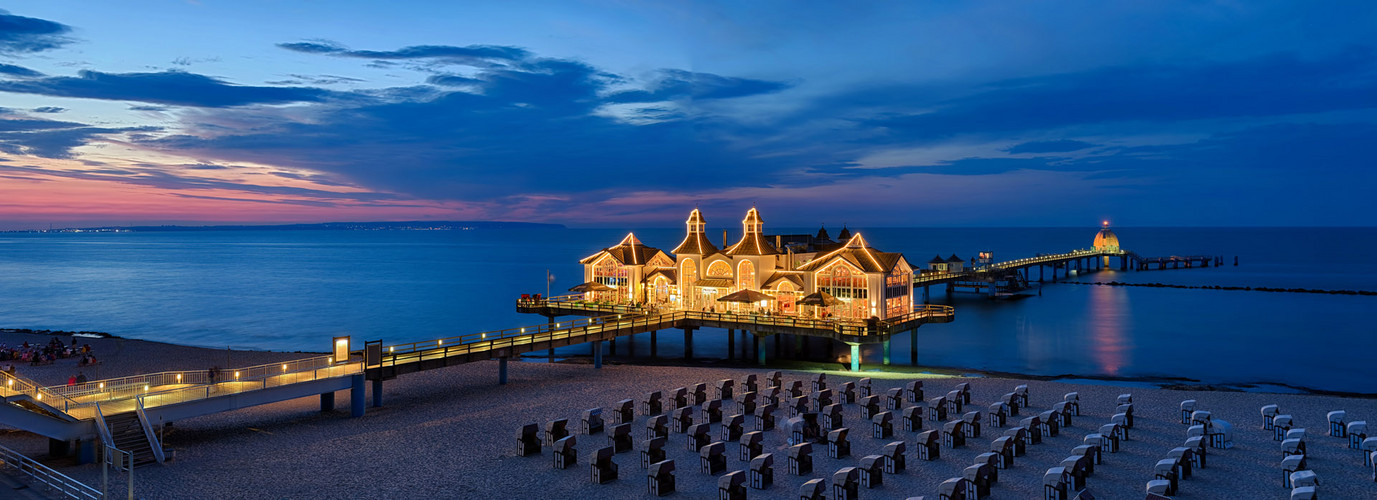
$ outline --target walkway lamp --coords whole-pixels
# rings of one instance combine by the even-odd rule
[[[350,336],[341,336],[333,338],[333,347],[332,356],[329,362],[333,363],[337,362],[341,363],[346,362],[349,358],[350,340]]]

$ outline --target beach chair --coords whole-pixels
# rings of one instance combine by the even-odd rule
[[[701,405],[707,401],[707,383],[698,383],[693,387],[692,398],[692,405],[697,406]]]
[[[1121,404],[1116,407],[1116,413],[1125,415],[1126,421],[1124,427],[1129,429],[1133,428],[1134,414],[1134,407],[1132,403],[1124,403],[1126,404]]]
[[[721,422],[723,414],[722,411],[722,400],[709,400],[702,406],[701,419],[703,423],[716,423]]]
[[[739,440],[744,431],[744,416],[740,414],[734,414],[725,418],[721,430],[721,440],[726,441],[735,441]]]
[[[985,452],[976,456],[973,462],[974,465],[987,465],[991,470],[992,482],[997,482],[998,478],[998,470],[1005,467],[1000,466],[1002,459],[1000,454],[995,452]]]
[[[845,404],[854,404],[857,399],[857,395],[854,382],[848,382],[850,381],[842,383],[838,391],[838,403]]]
[[[916,438],[915,445],[919,460],[930,461],[940,459],[941,435],[941,431],[937,430],[929,430],[920,433]]]
[[[1000,398],[999,401],[1004,402],[1009,408],[1009,417],[1019,416],[1022,398],[1018,394],[1010,392],[1012,393],[1007,393]]]
[[[834,430],[843,426],[843,414],[841,405],[837,404],[833,404],[823,408],[820,414],[820,425],[823,430],[829,431]]]
[[[1148,500],[1168,499],[1172,493],[1168,493],[1171,487],[1171,481],[1160,479],[1154,479],[1147,482],[1146,491]]]
[[[671,409],[677,409],[692,406],[689,404],[688,391],[686,387],[680,387],[672,390],[671,393],[671,402],[670,400]]]
[[[812,450],[812,443],[804,442],[793,445],[787,449],[787,463],[790,473],[799,476],[811,474],[813,469],[813,462],[811,454]]]
[[[1080,402],[1078,392],[1069,392],[1064,395],[1063,402],[1067,404],[1068,408],[1072,411],[1073,415],[1078,416],[1080,415]]]
[[[751,392],[743,392],[737,395],[736,401],[739,414],[753,414],[757,406],[758,400],[757,392],[749,391]]]
[[[668,437],[669,433],[668,422],[668,417],[662,414],[651,417],[646,422],[646,439],[658,437]]]
[[[1085,488],[1087,479],[1089,475],[1089,467],[1084,456],[1079,456],[1073,455],[1065,458],[1060,462],[1060,466],[1066,470],[1069,476],[1069,492],[1079,491]]]
[[[758,405],[778,405],[780,401],[780,388],[776,386],[777,387],[768,387],[760,395],[757,399]]]
[[[1318,478],[1316,473],[1312,470],[1305,469],[1294,472],[1289,477],[1292,488],[1310,487],[1314,487],[1318,485]]]
[[[1208,435],[1210,442],[1210,446],[1220,449],[1227,449],[1232,447],[1232,424],[1224,420],[1215,420],[1213,425],[1210,427],[1211,431]]]
[[[1181,419],[1181,423],[1188,425],[1191,423],[1190,418],[1191,414],[1196,410],[1197,401],[1193,399],[1189,400],[1185,400],[1180,403]]]
[[[1292,455],[1283,458],[1281,462],[1282,474],[1282,486],[1288,488],[1293,487],[1291,481],[1291,474],[1295,472],[1307,469],[1306,457],[1302,455]]]
[[[1044,431],[1041,417],[1037,416],[1032,416],[1021,419],[1020,423],[1020,427],[1024,428],[1027,432],[1027,441],[1029,445],[1036,445],[1041,443]]]
[[[758,391],[757,375],[753,374],[746,374],[743,378],[739,386],[743,392],[754,392]]]
[[[591,481],[595,484],[604,484],[618,478],[618,466],[613,460],[614,450],[610,446],[597,449],[589,458],[590,464],[590,471]]]
[[[1129,440],[1129,434],[1128,432],[1129,428],[1127,424],[1127,414],[1123,413],[1117,413],[1111,417],[1111,423],[1118,425],[1119,438],[1122,440]]]
[[[789,414],[792,417],[796,417],[802,414],[810,411],[810,398],[806,395],[795,397],[790,399]]]
[[[765,453],[757,456],[750,461],[749,472],[750,486],[755,489],[765,489],[770,487],[773,483],[773,454]]]
[[[1261,406],[1261,413],[1263,420],[1263,430],[1273,430],[1274,423],[1274,419],[1279,413],[1278,405],[1274,404]]]
[[[1125,394],[1120,394],[1117,398],[1117,404],[1119,405],[1132,403],[1132,396],[1130,392]]]
[[[1293,455],[1297,455],[1306,456],[1306,447],[1303,439],[1292,438],[1284,440],[1281,445],[1282,454],[1283,458]]]
[[[1274,440],[1279,441],[1283,440],[1286,432],[1292,428],[1293,419],[1291,415],[1287,414],[1275,416],[1273,420],[1273,432]]]
[[[742,435],[739,439],[739,455],[741,461],[749,461],[763,453],[763,433],[759,431],[754,431]]]
[[[1360,450],[1368,462],[1364,465],[1373,466],[1375,463],[1370,459],[1373,453],[1377,452],[1377,437],[1371,437],[1363,440],[1360,445]]]
[[[1366,435],[1367,430],[1365,421],[1353,421],[1346,425],[1345,433],[1348,437],[1350,449],[1359,449],[1361,442],[1368,437]]]
[[[1317,492],[1315,486],[1306,486],[1295,488],[1291,491],[1290,500],[1317,500]]]
[[[824,479],[816,478],[805,482],[800,486],[799,493],[800,500],[826,500],[826,484]]]
[[[703,424],[695,424],[689,427],[685,440],[686,444],[686,449],[689,451],[697,452],[710,443],[709,431],[710,425],[705,423]]]
[[[1027,385],[1017,385],[1012,393],[1016,394],[1020,400],[1020,406],[1025,408],[1029,406],[1029,390]]]
[[[737,470],[725,474],[718,479],[718,500],[746,500],[746,475],[743,471]]]
[[[767,387],[777,387],[781,386],[782,381],[781,372],[779,371],[768,371],[765,375],[765,383]]]
[[[1006,430],[1003,436],[1012,438],[1014,445],[1015,456],[1021,456],[1026,454],[1026,448],[1032,444],[1031,433],[1026,427],[1014,427]]]
[[[1016,454],[1016,437],[1006,435],[995,438],[991,444],[991,452],[998,456],[998,460],[995,467],[1002,469],[1007,469],[1013,465]]]
[[[618,424],[631,423],[634,419],[634,401],[631,399],[625,399],[620,401],[613,406],[613,423]]]
[[[567,427],[568,419],[558,419],[546,422],[544,431],[544,444],[548,447],[553,446],[555,442],[565,437],[570,435]]]
[[[1193,453],[1193,457],[1196,461],[1196,467],[1203,470],[1207,465],[1208,448],[1207,444],[1202,437],[1191,437],[1186,439],[1185,446],[1192,449]]]
[[[941,421],[946,421],[948,408],[947,399],[944,395],[928,399],[927,408],[928,420],[936,422]]]
[[[878,414],[872,418],[872,437],[876,439],[887,439],[893,437],[893,412],[886,411]]]
[[[832,495],[831,500],[857,500],[859,488],[859,471],[854,467],[844,467],[833,474],[832,491]]]
[[[603,432],[604,428],[604,422],[602,418],[602,408],[587,409],[583,411],[581,421],[581,432],[585,435],[590,435]]]
[[[654,463],[662,461],[666,459],[666,452],[664,448],[667,443],[667,438],[660,437],[642,441],[640,451],[641,467],[647,469]]]
[[[715,475],[725,470],[726,466],[725,444],[719,441],[710,443],[698,450],[700,457],[700,472],[711,475]]]
[[[991,492],[991,488],[997,480],[997,469],[986,464],[974,464],[966,467],[963,471],[963,479],[967,480],[970,484],[974,485],[976,490],[974,498],[978,499],[988,497]]]
[[[662,391],[653,391],[645,395],[641,402],[641,411],[642,415],[653,416],[661,414],[663,410],[662,405]]]
[[[609,443],[613,448],[615,453],[620,453],[632,450],[632,446],[631,423],[625,423],[612,426],[607,437]]]
[[[891,474],[902,472],[906,469],[906,444],[902,441],[894,441],[887,444],[883,449],[883,454],[886,458],[885,467],[885,472]]]
[[[901,415],[903,430],[910,432],[917,432],[922,430],[923,412],[923,406],[910,406],[903,409]]]
[[[1073,448],[1072,454],[1087,457],[1090,473],[1094,474],[1095,465],[1102,465],[1102,458],[1101,451],[1098,445],[1081,444]]]
[[[1182,479],[1190,479],[1193,475],[1193,470],[1195,467],[1195,462],[1191,448],[1182,446],[1174,448],[1168,452],[1168,457],[1175,459],[1178,463],[1179,474]]]
[[[1329,435],[1332,437],[1346,437],[1346,412],[1341,410],[1327,412],[1327,417],[1329,424]]]
[[[857,382],[857,386],[859,393],[859,397],[864,398],[873,395],[872,390],[872,384],[870,378],[862,378]]]
[[[517,448],[517,456],[527,456],[541,453],[542,446],[538,436],[539,426],[534,423],[529,423],[519,428],[516,436],[518,441]]]
[[[868,489],[872,489],[883,485],[883,480],[885,465],[885,458],[881,455],[869,455],[862,458],[858,468],[860,481],[861,485]]]
[[[942,434],[943,444],[948,448],[956,448],[965,446],[965,434],[964,427],[966,422],[962,420],[953,420],[944,424]]]
[[[988,414],[989,426],[992,430],[1004,427],[1009,416],[1009,405],[1004,402],[995,402],[990,405]]]
[[[672,426],[672,432],[679,433],[683,433],[687,431],[688,427],[694,424],[694,418],[693,413],[694,407],[690,406],[687,406],[674,409],[671,413],[670,421]]]
[[[948,413],[954,416],[962,413],[964,409],[964,405],[961,394],[958,390],[954,390],[947,393],[946,398],[948,406]]]
[[[925,399],[923,389],[923,382],[915,380],[906,383],[903,388],[905,397],[909,403],[913,403],[914,404],[923,402]]]
[[[1056,418],[1058,426],[1062,428],[1070,427],[1072,424],[1073,413],[1070,407],[1070,403],[1065,401],[1053,403],[1053,408],[1052,413]]]
[[[664,460],[650,465],[647,474],[648,493],[653,496],[665,496],[675,491],[675,464],[673,460]]]
[[[826,375],[823,373],[819,373],[814,375],[811,379],[811,391],[815,392],[823,390],[827,388],[826,381]]]
[[[1059,435],[1060,427],[1059,423],[1060,417],[1054,412],[1049,410],[1039,414],[1039,429],[1044,437],[1055,437]]]
[[[1102,435],[1105,442],[1102,445],[1102,449],[1111,453],[1118,453],[1120,446],[1120,442],[1121,430],[1118,424],[1109,423],[1101,426],[1098,433]]]
[[[1374,482],[1377,482],[1377,451],[1369,453],[1365,453],[1367,459],[1368,465],[1372,467],[1373,471],[1373,478]]]
[[[730,379],[724,379],[718,381],[715,386],[715,400],[728,400],[732,399],[734,385],[734,381]]]
[[[880,413],[880,405],[879,398],[872,394],[865,397],[861,398],[861,415],[862,419],[871,420],[876,413]]]
[[[1177,472],[1177,464],[1175,459],[1163,459],[1156,462],[1154,469],[1155,479],[1164,480],[1168,481],[1170,485],[1166,492],[1167,497],[1176,495],[1179,485],[1179,478]]]
[[[957,477],[948,479],[939,484],[938,491],[940,500],[976,500],[978,497],[978,490],[975,485],[963,477]]]
[[[756,424],[755,429],[759,431],[766,431],[775,429],[776,419],[775,413],[778,407],[774,404],[767,404],[757,407],[756,414]]]
[[[835,395],[833,389],[823,389],[825,390],[815,392],[811,395],[812,401],[812,411],[816,412],[821,410],[821,408],[829,405],[834,404]]]
[[[830,431],[827,435],[827,440],[829,456],[834,459],[838,459],[850,456],[850,443],[848,438],[849,428],[844,427]]]
[[[963,405],[969,405],[971,402],[971,387],[969,383],[962,382],[956,385],[956,391],[960,395],[960,399]]]
[[[903,388],[892,388],[888,390],[884,399],[886,408],[888,410],[898,410],[902,408],[903,398]]]
[[[556,441],[552,447],[553,468],[562,470],[576,464],[576,436],[566,436]]]
[[[795,380],[788,384],[788,397],[791,398],[802,396],[804,395],[803,385],[802,381]]]
[[[1044,484],[1044,498],[1047,500],[1069,500],[1069,497],[1072,480],[1069,472],[1065,467],[1057,466],[1048,469],[1044,474],[1043,480]]]

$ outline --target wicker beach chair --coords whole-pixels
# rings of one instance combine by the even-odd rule
[[[929,430],[920,433],[915,440],[915,446],[919,460],[930,461],[940,459],[941,437],[941,431],[937,430]]]
[[[664,448],[667,443],[667,438],[661,437],[642,441],[640,452],[641,462],[641,467],[647,469],[653,464],[662,461],[666,459],[666,452]]]
[[[976,500],[978,497],[978,489],[975,484],[964,477],[957,477],[948,479],[939,484],[938,489],[940,500]]]
[[[844,427],[828,432],[827,438],[829,457],[834,459],[838,459],[850,456],[851,448],[848,437],[849,429]]]
[[[596,450],[589,456],[590,470],[590,479],[595,484],[604,484],[618,478],[618,466],[613,460],[614,451],[612,447],[604,447]]]
[[[811,474],[813,469],[812,451],[812,447],[811,443],[804,442],[793,445],[787,449],[787,462],[790,473],[796,475],[804,475]]]
[[[891,474],[902,472],[906,469],[906,444],[902,441],[894,441],[887,444],[883,449],[883,454],[886,459],[885,468],[885,472]]]
[[[744,471],[737,470],[725,474],[718,479],[719,500],[746,500],[747,496],[746,489],[746,475]]]
[[[859,471],[854,467],[844,467],[833,474],[832,491],[832,500],[857,500],[859,488]]]
[[[741,461],[749,461],[763,453],[763,433],[759,431],[753,431],[742,435],[738,440],[739,446],[739,456]]]
[[[647,475],[648,493],[653,496],[665,496],[675,491],[675,462],[672,460],[664,460],[650,465]]]
[[[893,412],[887,411],[878,414],[872,418],[872,437],[878,439],[887,439],[893,437],[894,430],[893,427]]]
[[[972,498],[984,498],[990,495],[992,486],[997,482],[997,469],[987,464],[981,464],[977,463],[969,466],[963,469],[963,478],[976,487],[976,495]]]
[[[632,450],[633,444],[631,429],[631,423],[624,423],[612,426],[607,436],[609,444],[613,447],[615,453],[620,453]]]
[[[839,404],[833,404],[824,407],[820,413],[819,418],[821,429],[827,431],[835,430],[844,426],[842,406]]]
[[[725,445],[722,441],[714,442],[702,447],[699,451],[700,457],[700,472],[711,475],[715,475],[725,470],[726,466]]]
[[[764,489],[769,488],[773,483],[774,471],[773,460],[774,455],[769,453],[764,453],[755,457],[750,461],[749,472],[750,486],[755,489]]]
[[[904,385],[904,393],[906,400],[910,403],[914,404],[922,402],[925,400],[923,389],[923,382],[915,380],[908,382]]]

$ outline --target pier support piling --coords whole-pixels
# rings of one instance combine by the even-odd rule
[[[849,344],[851,356],[850,358],[851,364],[851,372],[859,372],[861,361],[861,353],[859,344]]]
[[[883,365],[890,366],[891,343],[890,339],[883,341]]]
[[[499,385],[505,385],[508,381],[508,357],[501,357],[499,360]],[[380,388],[380,384],[376,384],[375,387],[375,407],[381,403],[378,395],[381,391],[376,390],[376,389]]]
[[[657,357],[657,331],[650,331],[650,355],[653,360]]]
[[[335,394],[333,391],[320,394],[321,411],[326,412],[333,411],[335,406]]]
[[[693,328],[687,326],[684,330],[684,359],[687,360],[692,359],[693,355]]]
[[[733,329],[727,329],[727,359],[732,361],[735,357],[735,333]]]
[[[910,345],[911,365],[917,366],[917,340],[916,336],[917,328],[910,330]]]
[[[380,378],[372,380],[372,407],[381,407],[383,403],[383,382]],[[502,383],[505,383],[505,358],[503,358],[502,373]]]
[[[602,350],[602,341],[592,341],[593,347],[593,356],[594,368],[598,369],[602,368],[603,357]]]
[[[757,356],[757,361],[759,366],[766,366],[766,349],[761,349],[762,339],[757,335],[753,335],[756,354]]]
[[[362,417],[365,413],[367,400],[365,386],[365,375],[361,373],[352,376],[351,385],[351,417]]]

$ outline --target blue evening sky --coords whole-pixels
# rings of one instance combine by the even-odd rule
[[[529,220],[584,226],[677,225],[698,205],[714,227],[732,227],[753,203],[769,225],[975,226],[1150,225],[1375,225],[1377,177],[1371,144],[1377,136],[1377,2],[1183,1],[642,2],[634,1],[495,2],[191,0],[96,1],[13,1],[0,10],[0,229],[62,225],[444,219]]]

